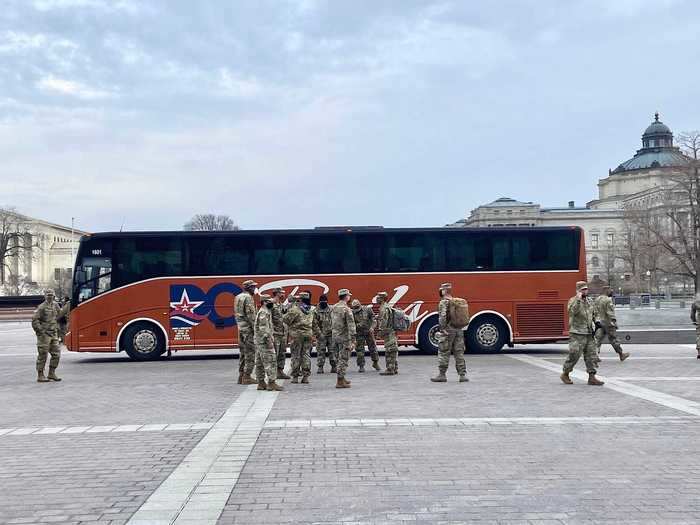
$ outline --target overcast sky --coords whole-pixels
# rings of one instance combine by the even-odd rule
[[[123,229],[178,229],[195,212],[229,213],[244,228],[301,227],[332,225],[436,226],[464,218],[473,207],[504,195],[551,206],[596,198],[596,182],[641,147],[640,136],[657,111],[674,132],[699,128],[700,2],[689,0],[532,0],[487,2],[395,0],[209,0],[3,0],[0,15],[0,201],[30,215],[67,225],[75,215],[77,227],[92,231]]]

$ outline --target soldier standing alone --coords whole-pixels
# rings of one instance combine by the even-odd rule
[[[616,334],[618,328],[616,319],[614,303],[612,298],[613,294],[611,287],[605,286],[603,289],[603,293],[594,300],[597,321],[594,336],[597,348],[599,353],[604,338],[607,334],[608,340],[619,357],[621,362],[628,358],[630,354],[623,351]]]
[[[380,371],[379,361],[379,357],[373,331],[376,323],[371,305],[363,306],[357,298],[351,302],[354,319],[356,324],[356,341],[355,348],[359,372],[365,372],[365,346],[368,347],[373,368]]]
[[[332,352],[332,329],[331,310],[328,304],[328,300],[326,295],[321,295],[317,306],[313,311],[313,322],[312,326],[314,335],[316,339],[317,363],[318,368],[317,373],[320,374],[324,373],[325,360],[327,356],[331,366],[331,373],[337,373],[336,355]]]
[[[584,359],[589,376],[588,385],[601,385],[605,383],[596,378],[598,359],[597,350],[593,336],[595,317],[595,309],[591,301],[588,297],[588,284],[584,281],[578,281],[576,285],[576,295],[569,300],[568,304],[569,326],[570,339],[569,344],[569,354],[563,366],[563,372],[560,377],[565,384],[574,384],[569,375],[583,353]]]
[[[239,374],[238,383],[247,385],[256,383],[252,376],[255,360],[254,328],[256,312],[255,302],[253,296],[258,283],[251,280],[247,280],[242,283],[244,291],[236,296],[234,304],[235,314],[239,332]]]
[[[269,295],[265,294],[261,296],[261,307],[256,316],[254,327],[254,336],[256,348],[256,359],[255,363],[256,373],[256,378],[258,382],[258,390],[280,391],[284,389],[276,384],[277,374],[277,358],[274,343],[274,331],[272,319],[272,314],[274,306],[272,299]],[[267,374],[267,383],[264,381]]]
[[[37,378],[37,382],[60,381],[62,380],[54,373],[60,361],[59,330],[58,318],[60,314],[60,308],[55,299],[55,292],[52,290],[46,290],[45,295],[45,301],[41,303],[33,314],[32,323],[32,327],[37,337],[37,345],[38,355],[36,365],[38,374]],[[49,373],[47,378],[44,374],[45,366],[48,354],[50,354]]]
[[[397,367],[398,345],[393,322],[393,309],[387,302],[388,295],[386,291],[382,291],[377,293],[376,297],[379,304],[378,329],[380,337],[384,340],[385,358],[386,367],[384,372],[380,372],[380,375],[387,376],[396,375],[398,372]]]
[[[356,327],[353,315],[348,303],[351,297],[351,292],[347,289],[343,288],[338,291],[339,300],[332,308],[331,314],[332,322],[332,347],[337,359],[337,379],[336,388],[351,388],[351,381],[344,378],[346,373],[356,334]]]
[[[696,343],[697,359],[700,359],[700,319],[698,319],[697,315],[700,310],[700,292],[695,297],[694,301],[691,307],[691,320],[696,326]]]
[[[307,291],[299,293],[299,301],[284,315],[283,320],[288,328],[291,341],[292,383],[299,383],[298,376],[302,375],[301,384],[308,384],[311,366],[310,355],[313,332],[312,328],[313,318],[312,308],[310,304],[310,295]]]
[[[440,338],[438,354],[438,375],[431,378],[431,382],[447,382],[446,373],[449,366],[450,355],[454,355],[455,366],[459,376],[459,382],[467,382],[466,369],[464,335],[462,328],[454,327],[454,321],[451,317],[449,305],[452,298],[452,287],[450,283],[443,283],[438,290],[441,298],[438,306],[439,318]]]

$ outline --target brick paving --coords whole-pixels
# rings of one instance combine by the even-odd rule
[[[609,387],[589,387],[577,378],[574,386],[561,385],[555,372],[563,360],[562,345],[536,346],[500,355],[467,356],[471,382],[460,385],[451,369],[446,384],[432,384],[428,379],[435,371],[435,357],[413,353],[400,356],[400,376],[382,378],[372,371],[360,374],[351,366],[352,390],[335,390],[334,376],[313,374],[310,385],[289,385],[278,396],[233,383],[237,362],[226,355],[185,354],[154,363],[131,363],[122,357],[66,354],[60,371],[66,381],[42,386],[33,381],[33,341],[27,325],[0,328],[0,513],[0,523],[182,523],[198,525],[245,523],[387,524],[408,523],[700,523],[700,457],[698,453],[700,382],[700,367],[693,349],[672,345],[628,345],[634,356],[621,365],[607,348],[600,373],[611,379]],[[137,516],[160,516],[164,505],[171,509],[166,520],[139,520]],[[646,381],[655,377],[686,379]]]

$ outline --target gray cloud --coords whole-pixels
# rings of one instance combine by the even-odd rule
[[[192,213],[211,210],[232,215],[243,227],[292,227],[332,224],[440,225],[464,216],[474,206],[504,194],[550,204],[594,198],[596,180],[636,151],[640,134],[656,109],[675,131],[700,127],[696,96],[700,5],[682,0],[501,1],[492,3],[358,0],[350,2],[324,0],[215,2],[110,0],[10,0],[0,16],[0,138],[2,202],[61,223],[75,215],[85,229],[144,228],[179,228]]]

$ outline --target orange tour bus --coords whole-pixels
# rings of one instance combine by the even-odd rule
[[[168,351],[233,348],[238,341],[233,301],[244,280],[253,279],[258,283],[257,295],[281,286],[289,295],[307,289],[316,303],[320,294],[327,294],[332,305],[337,299],[337,290],[347,288],[364,304],[372,303],[377,291],[388,291],[391,304],[406,311],[412,322],[410,329],[399,334],[399,343],[436,352],[438,288],[442,282],[452,282],[455,295],[468,299],[472,318],[464,332],[468,350],[495,351],[515,343],[553,342],[568,338],[566,302],[575,292],[575,281],[586,279],[584,241],[581,228],[575,227],[474,228],[418,228],[346,227],[293,230],[202,232],[138,232],[98,233],[82,237],[75,262],[70,330],[66,337],[66,347],[75,352],[125,352],[135,360],[155,359]]]

